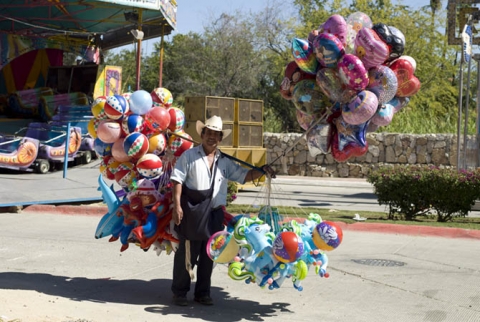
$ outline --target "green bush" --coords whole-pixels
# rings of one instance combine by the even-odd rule
[[[406,220],[414,220],[416,216],[426,215],[436,213],[438,222],[444,222],[450,220],[455,216],[466,216],[480,196],[480,171],[475,171],[443,169],[436,167],[423,168],[412,166],[397,168],[382,168],[372,171],[367,177],[367,181],[374,186],[374,191],[377,196],[379,205],[389,205],[389,219],[394,219],[395,215],[401,215]]]
[[[227,202],[226,206],[227,206],[237,198],[238,189],[237,184],[237,183],[233,181],[229,181],[228,183],[227,192]]]

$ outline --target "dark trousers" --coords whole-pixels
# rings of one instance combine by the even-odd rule
[[[207,240],[201,241],[190,241],[190,248],[192,269],[197,265],[196,275],[196,279],[194,295],[195,297],[210,296],[211,276],[213,268],[213,262],[207,255],[206,250]],[[179,247],[175,253],[174,259],[173,278],[171,289],[174,295],[179,296],[186,296],[186,295],[190,289],[191,279],[185,264],[185,254],[186,250],[185,245],[185,240],[181,238]]]

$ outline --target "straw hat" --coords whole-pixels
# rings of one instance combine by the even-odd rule
[[[223,130],[223,123],[221,117],[215,115],[210,118],[204,123],[198,120],[196,124],[196,129],[198,134],[201,136],[201,133],[204,127],[216,131],[223,132],[223,139],[224,139],[230,135],[232,130],[231,129],[227,129]]]

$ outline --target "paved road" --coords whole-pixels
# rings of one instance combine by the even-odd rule
[[[213,274],[212,296],[215,302],[214,307],[204,307],[193,302],[186,308],[172,306],[170,289],[173,256],[163,253],[158,256],[152,251],[145,252],[133,246],[121,254],[119,242],[110,243],[105,239],[95,240],[93,236],[99,218],[92,216],[73,216],[23,212],[19,214],[0,213],[0,234],[0,321],[45,322],[205,321],[262,321],[397,322],[435,322],[480,321],[480,264],[478,239],[427,237],[397,234],[357,232],[345,227],[343,241],[339,248],[329,253],[329,279],[316,277],[312,270],[303,282],[304,290],[300,293],[292,287],[291,281],[287,279],[280,289],[272,291],[229,278],[225,265],[217,265]]]

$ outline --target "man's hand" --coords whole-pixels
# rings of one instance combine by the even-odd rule
[[[180,224],[183,218],[183,208],[182,210],[181,206],[174,206],[172,216],[173,219],[175,224],[178,225]]]
[[[268,165],[265,165],[261,167],[262,170],[272,178],[276,178],[276,175],[274,170]]]

